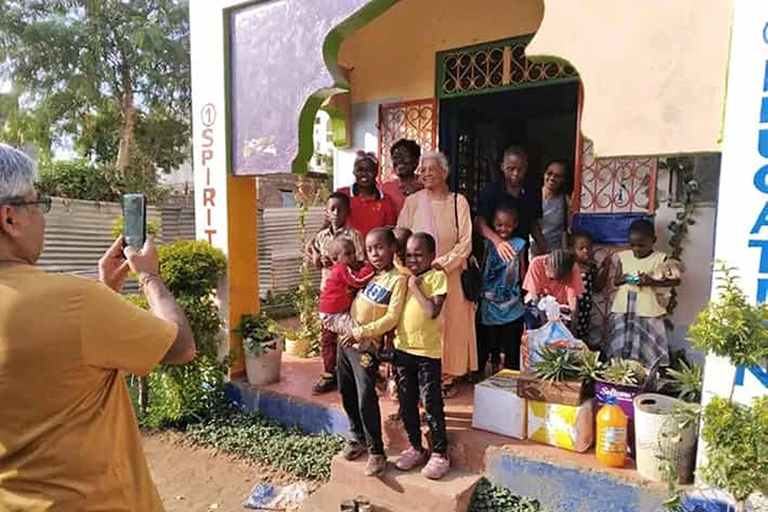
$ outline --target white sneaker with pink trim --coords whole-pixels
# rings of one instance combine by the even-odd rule
[[[445,474],[450,470],[450,463],[447,456],[437,453],[432,453],[432,454],[426,466],[421,470],[421,474],[427,478],[434,480],[438,480],[445,476]]]

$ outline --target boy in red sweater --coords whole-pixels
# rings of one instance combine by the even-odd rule
[[[346,238],[338,238],[332,244],[330,252],[334,263],[330,270],[319,298],[319,309],[322,326],[326,329],[337,334],[345,334],[358,326],[357,322],[350,316],[349,311],[357,290],[362,289],[374,275],[374,268],[368,263],[359,270],[354,269],[357,262],[354,243]]]

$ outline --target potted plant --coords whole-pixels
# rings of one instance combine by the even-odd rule
[[[266,385],[279,381],[282,350],[282,339],[277,333],[271,320],[263,313],[243,315],[239,324],[234,332],[242,336],[245,359],[246,373],[249,382],[254,385]]]
[[[518,380],[518,396],[535,401],[574,406],[578,406],[591,396],[592,382],[600,367],[599,354],[585,349],[574,349],[552,346],[545,346],[538,351],[539,360],[534,362],[530,373],[523,373]]]
[[[704,408],[702,434],[705,445],[704,453],[707,460],[700,466],[699,475],[700,479],[730,493],[734,497],[738,510],[745,510],[747,499],[754,493],[768,494],[768,458],[765,446],[768,441],[768,399],[765,395],[755,398],[749,403],[739,403],[733,399],[735,384],[732,380],[729,397],[713,397]],[[727,357],[734,366],[760,367],[764,372],[768,366],[768,304],[751,302],[739,286],[732,269],[721,264],[719,270],[719,297],[706,306],[689,330],[689,338],[695,348],[723,357]]]

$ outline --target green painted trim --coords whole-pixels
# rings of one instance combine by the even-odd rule
[[[498,40],[437,52],[436,59],[435,95],[438,100],[467,97],[509,91],[563,84],[579,81],[579,75],[544,80],[496,87],[450,94],[443,92],[442,87],[445,75],[445,55],[453,53],[480,50],[524,42],[527,45],[533,39],[534,33]],[[543,55],[530,57],[525,58],[534,63],[561,62],[575,69],[577,68],[566,60],[556,56]]]
[[[310,96],[302,109],[299,121],[299,142],[297,154],[292,165],[292,172],[302,174],[308,172],[308,163],[314,153],[313,134],[313,127],[315,115],[326,99],[334,94],[348,91],[350,86],[338,64],[338,57],[341,45],[345,38],[372,21],[398,2],[400,0],[372,0],[328,33],[323,44],[323,57],[327,67],[334,80],[333,86],[316,92]]]
[[[348,136],[349,131],[347,125],[345,114],[341,110],[326,105],[320,109],[324,111],[329,115],[333,141],[334,146],[337,148],[345,148],[349,147],[351,141],[349,141]]]

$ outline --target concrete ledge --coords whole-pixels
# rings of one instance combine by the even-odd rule
[[[225,390],[226,396],[235,403],[247,410],[258,412],[288,428],[296,427],[305,432],[313,434],[325,433],[339,435],[347,437],[349,433],[348,423],[344,410],[304,401],[288,395],[254,387],[245,382],[239,381],[232,381],[227,383]]]
[[[665,498],[664,487],[652,484],[646,486],[628,481],[607,473],[567,467],[548,462],[523,457],[511,451],[500,448],[491,447],[486,452],[486,476],[492,483],[506,487],[515,494],[538,499],[546,510],[553,512],[657,512]]]

